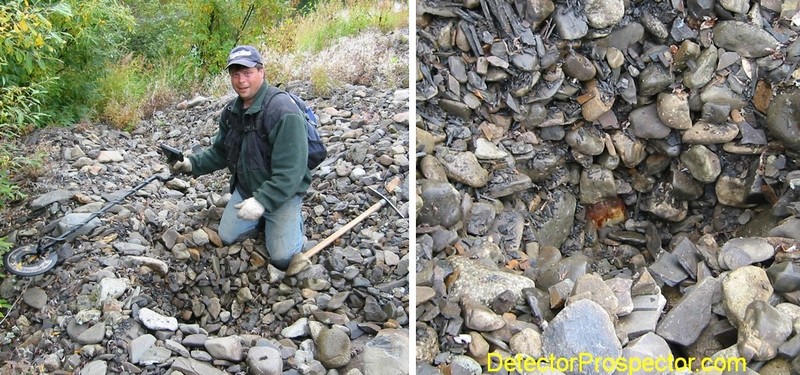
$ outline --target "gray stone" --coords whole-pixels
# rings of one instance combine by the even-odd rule
[[[769,133],[790,148],[796,151],[800,151],[800,111],[796,110],[800,107],[800,90],[796,89],[790,89],[775,96],[772,101],[767,111],[767,118],[766,123]]]
[[[630,113],[630,122],[633,127],[633,132],[637,137],[647,139],[662,139],[667,137],[670,133],[671,129],[663,123],[659,117],[657,106],[656,104],[646,106],[637,108]]]
[[[767,242],[757,238],[734,238],[726,242],[722,247],[719,254],[719,263],[723,268],[733,270],[772,258],[775,254],[775,249]]]
[[[187,348],[179,342],[172,340],[164,340],[164,347],[170,350],[176,354],[185,357],[189,357],[189,352]]]
[[[577,206],[577,201],[573,194],[565,189],[557,189],[550,192],[550,208],[536,221],[540,224],[531,228],[540,245],[560,247],[567,239],[571,233],[571,229],[575,219],[575,213]]]
[[[739,21],[720,21],[715,26],[713,30],[713,36],[714,44],[718,47],[734,51],[747,58],[754,58],[763,57],[772,54],[777,48],[778,42],[769,32],[755,25]]]
[[[323,328],[315,340],[318,352],[317,359],[328,369],[343,367],[349,363],[351,359],[350,349],[351,345],[349,336],[343,331],[335,327],[330,329]]]
[[[732,141],[739,133],[739,127],[731,123],[719,124],[719,125],[701,120],[695,123],[692,127],[684,132],[682,136],[683,142],[689,144],[702,144],[706,145],[715,144],[720,144]]]
[[[71,199],[75,196],[75,193],[67,190],[60,189],[58,190],[52,191],[44,194],[31,201],[30,206],[32,210],[37,210],[48,206],[53,203],[60,201]]]
[[[684,93],[659,93],[657,100],[657,111],[659,119],[668,127],[674,129],[685,130],[691,128],[692,122],[688,100],[688,96]]]
[[[593,301],[600,305],[607,312],[609,316],[615,316],[617,310],[619,306],[619,301],[614,293],[598,274],[584,274],[577,279],[568,304],[577,299],[581,299],[585,298]]]
[[[617,196],[616,187],[616,183],[612,171],[597,165],[591,165],[590,167],[583,170],[581,174],[581,182],[580,201],[584,204],[594,204]]]
[[[130,286],[130,281],[126,279],[105,277],[100,281],[97,288],[97,295],[98,303],[102,304],[104,301],[116,299],[122,296]]]
[[[712,318],[711,306],[714,300],[714,296],[719,293],[720,283],[716,278],[706,277],[696,285],[672,308],[658,325],[656,331],[658,335],[669,341],[682,345],[687,346],[695,342]]]
[[[660,64],[652,63],[645,67],[638,77],[639,89],[639,94],[642,96],[651,96],[660,93],[672,84],[674,78],[671,72],[665,69]]]
[[[100,322],[94,325],[80,334],[75,341],[80,344],[84,345],[95,344],[99,343],[104,339],[106,330],[105,327],[105,323]]]
[[[41,309],[46,305],[48,301],[48,297],[45,291],[38,287],[31,287],[26,289],[22,296],[23,302],[29,306],[37,310]]]
[[[147,308],[143,308],[139,310],[139,320],[149,329],[154,330],[177,331],[178,327],[177,319],[173,317],[167,317]]]
[[[107,362],[103,360],[95,360],[87,363],[78,373],[78,375],[106,375],[107,371]]]
[[[563,39],[572,40],[580,39],[588,33],[588,25],[584,14],[580,14],[570,7],[563,5],[558,5],[552,15],[557,30]]]
[[[577,281],[579,277],[587,273],[591,270],[591,261],[587,256],[577,253],[559,260],[552,266],[547,268],[538,275],[537,282],[540,288],[544,289],[557,284],[563,280],[568,279],[572,280],[573,282]]]
[[[171,371],[177,371],[185,375],[227,375],[227,373],[216,368],[210,365],[191,358],[180,357],[174,360],[170,368]]]
[[[484,138],[478,138],[475,142],[476,145],[474,153],[478,159],[490,160],[501,159],[505,158],[509,155],[506,151],[502,150],[492,142]]]
[[[624,15],[625,10],[623,0],[587,0],[584,4],[584,11],[589,25],[595,28],[605,28],[614,25],[621,20]]]
[[[619,277],[615,277],[605,281],[606,285],[609,287],[616,297],[618,301],[618,306],[615,314],[618,316],[623,316],[633,312],[634,306],[631,294],[632,281],[633,280]]]
[[[634,311],[627,315],[620,317],[618,325],[618,329],[630,340],[637,338],[649,332],[655,332],[659,320],[662,314],[660,310],[642,310],[640,311]],[[665,298],[663,303],[666,303]]]
[[[144,353],[155,345],[156,339],[153,335],[148,334],[141,336],[134,339],[130,342],[128,350],[130,362],[135,363],[139,363],[140,359],[143,357]]]
[[[768,277],[764,269],[754,266],[745,266],[732,271],[722,280],[723,304],[728,319],[734,327],[739,327],[744,319],[747,306],[752,302],[758,300],[763,301],[767,301],[772,294],[773,290]]]
[[[447,259],[459,276],[449,288],[449,298],[455,302],[463,298],[471,299],[486,305],[490,304],[500,293],[510,289],[517,297],[519,303],[523,303],[522,289],[535,286],[534,281],[522,276],[504,272],[484,266],[479,261],[460,256],[452,256]]]
[[[693,145],[681,154],[680,160],[685,164],[692,176],[700,182],[709,183],[714,182],[721,172],[721,163],[719,157],[712,151],[702,145]]]
[[[615,330],[611,319],[602,307],[590,300],[580,300],[566,306],[549,324],[543,333],[543,348],[545,356],[552,354],[558,357],[577,358],[582,354],[588,353],[596,358],[603,357],[615,358],[621,355],[622,349],[619,341],[616,336]],[[576,374],[605,374],[601,371],[597,371],[593,368],[583,368],[583,372],[573,371],[565,373],[569,375]]]
[[[743,322],[739,325],[737,346],[740,354],[749,361],[764,361],[774,358],[777,354],[778,347],[784,343],[792,333],[792,322],[783,314],[765,301],[757,300],[748,305]]]
[[[145,366],[163,364],[171,357],[172,351],[164,347],[154,346],[144,352],[138,364]]]
[[[462,218],[462,212],[460,208],[461,200],[460,194],[450,183],[430,180],[420,180],[421,190],[421,195],[417,202],[422,201],[422,207],[418,210],[417,219],[419,224],[426,224],[433,227],[439,225],[449,228],[459,222]]]
[[[230,360],[228,361],[238,362],[242,360],[244,355],[240,338],[237,336],[228,336],[226,337],[220,337],[210,338],[203,343],[205,348],[215,359]]]
[[[147,249],[147,247],[140,244],[124,242],[118,242],[113,244],[113,246],[120,254],[125,255],[139,256],[144,254]]]
[[[701,53],[696,62],[696,69],[684,71],[683,82],[685,86],[691,89],[696,89],[705,86],[713,77],[717,67],[718,49],[712,45]]]
[[[678,260],[672,253],[666,252],[662,252],[653,264],[648,268],[652,275],[656,277],[669,286],[674,286],[684,280],[689,276],[678,261]]]
[[[280,351],[276,348],[265,346],[257,346],[249,349],[247,355],[247,362],[250,372],[254,375],[279,375],[283,373],[283,362]]]
[[[408,332],[403,330],[391,329],[384,329],[379,332],[376,337],[366,343],[363,351],[360,355],[363,361],[363,374],[370,374],[403,375],[409,374],[409,347]]]
[[[446,153],[436,154],[445,169],[447,176],[450,180],[462,183],[472,187],[480,188],[486,185],[489,179],[489,172],[481,166],[476,157],[472,152],[444,152]]]
[[[617,154],[624,165],[629,168],[634,168],[640,164],[647,156],[645,145],[639,138],[629,136],[626,132],[618,131],[611,135],[612,142]]]
[[[775,292],[780,293],[786,293],[800,290],[800,267],[792,262],[788,261],[773,263],[766,271],[769,278],[773,286]]]
[[[590,126],[581,126],[566,133],[565,140],[573,149],[585,155],[596,156],[602,154],[605,148],[605,133],[596,127]]]

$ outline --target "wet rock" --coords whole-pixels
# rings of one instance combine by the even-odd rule
[[[800,109],[800,90],[795,89],[779,93],[773,100],[768,109],[767,114],[766,126],[770,134],[775,137],[788,147],[796,151],[800,151]]]
[[[718,125],[700,120],[695,123],[692,127],[684,132],[682,138],[683,142],[689,144],[702,144],[704,145],[719,144],[725,143],[733,140],[739,133],[739,129],[735,124],[727,123]]]
[[[696,66],[695,69],[684,71],[683,82],[685,86],[691,89],[696,89],[705,86],[713,77],[717,67],[718,50],[712,45],[707,48],[701,53],[696,62]]]
[[[537,225],[531,229],[540,245],[545,246],[554,246],[559,247],[565,242],[569,235],[575,219],[575,213],[577,205],[577,200],[572,194],[566,191],[560,189],[552,192],[550,204],[550,209],[538,216]]]
[[[574,8],[563,5],[558,5],[552,15],[557,30],[563,39],[571,40],[580,39],[588,33],[588,25],[584,14],[579,14]]]
[[[710,183],[715,181],[721,172],[721,163],[718,155],[702,145],[692,145],[689,149],[682,153],[680,159],[686,166],[693,177],[699,181],[705,183]]]
[[[613,198],[617,196],[615,179],[611,171],[597,165],[593,165],[581,172],[581,186],[582,186],[580,198],[581,203],[588,204],[597,203],[609,198]]]
[[[418,219],[419,223],[431,226],[441,225],[445,227],[451,227],[461,220],[462,214],[460,208],[461,198],[459,192],[450,184],[446,182],[423,180],[421,183],[421,199],[423,203],[422,207],[418,212]]]
[[[600,130],[594,127],[584,126],[570,131],[566,134],[565,141],[574,149],[583,154],[587,155],[596,156],[601,154],[605,148],[605,134]]]
[[[657,217],[673,222],[677,222],[685,219],[688,214],[688,203],[680,199],[675,195],[673,187],[669,183],[662,182],[657,184],[655,188],[644,200],[642,204],[642,210],[650,212]]]
[[[632,111],[630,115],[630,120],[635,135],[640,138],[651,139],[662,139],[667,137],[671,131],[670,127],[666,126],[661,120],[658,113],[658,109],[656,105],[650,105],[648,106],[638,108]]]
[[[769,55],[774,52],[777,46],[777,40],[766,31],[752,24],[739,21],[722,21],[717,23],[713,30],[713,36],[714,44],[718,47],[734,51],[747,58],[756,58]]]
[[[564,72],[567,76],[572,77],[581,81],[588,81],[595,77],[596,72],[596,68],[589,59],[581,54],[571,51],[565,56],[563,68]]]
[[[665,90],[673,81],[673,77],[671,72],[666,70],[658,64],[650,64],[639,74],[639,94],[643,96],[653,96]]]
[[[595,357],[617,357],[622,354],[622,349],[609,316],[602,307],[590,300],[580,300],[566,306],[550,323],[542,334],[543,350],[545,355],[553,354],[557,357],[576,357],[583,353],[589,353]],[[601,374],[604,372],[591,369],[584,369],[584,374]],[[567,374],[577,374],[580,372],[567,372]]]
[[[691,128],[692,123],[688,101],[688,95],[680,93],[659,93],[657,102],[658,117],[665,125],[673,129],[685,130]]]

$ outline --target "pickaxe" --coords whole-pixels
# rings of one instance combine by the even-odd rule
[[[389,204],[401,217],[404,217],[400,210],[389,200],[390,199],[371,187],[366,187],[370,192],[382,198],[357,217],[343,226],[334,233],[310,249],[305,252],[298,253],[293,256],[286,271],[286,276],[293,276],[311,266],[311,258],[366,218],[373,213],[381,209],[384,205]]]

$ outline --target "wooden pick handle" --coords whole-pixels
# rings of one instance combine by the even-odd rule
[[[307,251],[303,253],[306,257],[310,258],[322,250],[355,226],[367,217],[381,208],[387,203],[382,199],[374,204],[357,217],[339,229],[334,233]]]

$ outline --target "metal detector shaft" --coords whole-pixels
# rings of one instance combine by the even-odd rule
[[[94,219],[106,212],[111,208],[125,200],[126,198],[140,190],[145,186],[157,179],[164,181],[168,181],[174,178],[173,176],[169,175],[170,176],[153,175],[140,183],[128,192],[114,200],[109,202],[103,207],[88,217],[82,222],[74,226],[68,231],[56,238],[52,238],[49,243],[45,244],[38,243],[36,252],[40,253],[52,246],[69,238],[69,236],[75,233]]]

